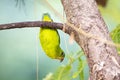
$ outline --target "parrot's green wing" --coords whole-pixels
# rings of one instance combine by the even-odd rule
[[[60,37],[58,33],[57,29],[53,29],[46,27],[42,28],[40,30],[40,36],[39,34],[40,41],[42,48],[46,54],[48,56],[53,59],[58,59],[62,61],[63,60],[65,55],[63,51],[60,47]],[[43,16],[42,20],[44,21],[48,21],[52,22],[52,19],[51,19],[49,14],[47,13],[46,12]]]

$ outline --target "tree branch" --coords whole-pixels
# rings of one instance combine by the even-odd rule
[[[81,47],[85,54],[87,58],[88,63],[90,70],[90,76],[89,80],[120,80],[120,58],[118,54],[117,53],[115,46],[110,45],[103,42],[92,37],[85,36],[84,34],[78,33],[78,31],[76,31],[75,35],[75,39],[77,42]],[[104,21],[99,11],[96,3],[95,0],[61,0],[64,8],[67,20],[67,22],[75,26],[76,29],[77,27],[77,30],[86,32],[88,34],[92,34],[96,36],[98,36],[103,39],[108,41],[112,41],[110,37],[109,32],[107,26]]]
[[[2,24],[0,26],[0,30],[12,29],[17,28],[21,28],[30,27],[28,28],[33,27],[46,27],[46,26],[53,29],[61,29],[62,31],[63,25],[62,23],[51,22],[41,21],[32,21],[30,22],[20,22],[16,23]]]

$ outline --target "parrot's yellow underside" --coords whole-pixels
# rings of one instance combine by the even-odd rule
[[[58,59],[62,61],[63,60],[65,55],[64,54],[64,53],[60,47],[60,38],[58,33],[56,29],[51,29],[47,27],[43,27],[45,28],[41,28],[40,31],[40,36],[39,34],[40,41],[42,48],[46,54],[48,56],[53,59]],[[50,14],[46,13],[43,15],[43,21],[52,21],[52,20],[49,15]]]

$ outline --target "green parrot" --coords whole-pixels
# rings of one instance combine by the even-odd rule
[[[48,57],[52,58],[53,59],[57,59],[61,61],[62,62],[65,56],[65,55],[63,51],[60,47],[60,37],[58,33],[57,29],[53,29],[46,27],[42,28],[41,27],[39,35],[40,43],[42,47],[42,48]],[[53,21],[48,13],[44,13],[42,19],[42,21],[46,21],[51,22]]]

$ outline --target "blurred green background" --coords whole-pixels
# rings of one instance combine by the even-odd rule
[[[51,72],[55,72],[58,67],[62,65],[65,65],[68,61],[67,56],[65,59],[61,64],[58,60],[53,60],[47,57],[42,50],[39,41],[39,28],[24,28],[20,29],[16,29],[2,30],[0,32],[0,80],[36,80],[37,62],[38,60],[38,64],[39,70],[38,69],[39,75],[39,80],[42,80],[47,74]],[[15,22],[32,21],[41,20],[42,14],[48,12],[51,16],[55,22],[62,22],[59,17],[48,5],[45,0],[23,0],[25,1],[19,0],[1,0],[0,3],[0,24],[11,23]],[[59,32],[61,39],[61,46],[65,53],[68,55],[77,51],[81,49],[80,48],[75,41],[73,44],[69,44],[69,36],[63,32],[61,31],[59,31]],[[109,27],[110,32],[119,22],[120,22],[118,17],[117,17],[118,19],[112,19],[115,18],[108,14],[111,11],[109,10],[109,12],[104,9],[100,8],[105,21]],[[60,0],[48,0],[48,3],[53,6],[62,16],[63,14],[63,8],[61,4]],[[89,79],[88,78],[88,67],[86,67],[85,70],[85,80]],[[73,71],[77,69],[74,68],[76,68],[77,62],[73,64]],[[120,9],[120,6],[114,6],[116,10]],[[117,12],[113,14],[117,16],[119,16],[117,14],[120,12]],[[118,0],[116,0],[115,3],[111,3],[115,5],[117,5],[116,4]],[[109,8],[114,10],[113,8],[107,7]],[[76,80],[78,80],[78,78],[73,79]],[[110,0],[112,1],[114,0]]]

